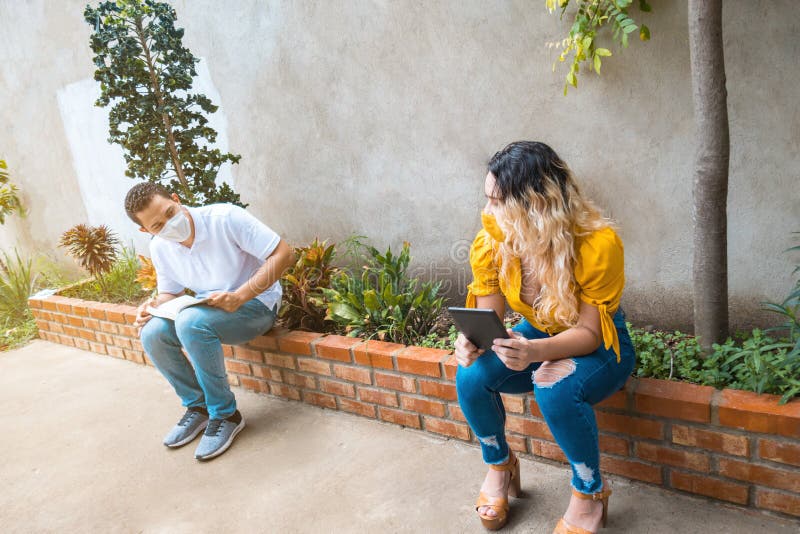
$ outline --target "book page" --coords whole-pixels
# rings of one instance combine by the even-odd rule
[[[184,308],[207,302],[210,299],[198,299],[189,295],[184,295],[168,301],[157,307],[148,306],[147,310],[151,315],[174,320],[179,312]]]

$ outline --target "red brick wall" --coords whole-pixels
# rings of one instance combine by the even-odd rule
[[[596,407],[600,435],[601,467],[604,471],[640,481],[771,512],[800,517],[800,400],[778,406],[777,397],[653,379],[630,379],[625,388]],[[224,346],[230,383],[250,390],[351,413],[466,441],[476,442],[458,406],[454,382],[456,363],[449,351],[298,331],[276,330],[243,346]],[[132,324],[135,314],[134,308],[55,296],[30,302],[43,339],[149,365]],[[509,442],[515,451],[561,462],[566,460],[540,413],[532,394],[502,396],[508,412],[507,429]]]

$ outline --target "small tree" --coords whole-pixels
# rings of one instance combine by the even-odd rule
[[[709,351],[714,343],[722,343],[729,333],[727,270],[727,206],[729,159],[729,124],[727,112],[727,97],[722,34],[722,0],[688,0],[688,16],[692,87],[696,129],[693,186],[694,253],[693,260],[694,332],[705,350]],[[578,7],[569,36],[555,45],[564,48],[558,60],[563,61],[572,53],[573,59],[564,92],[570,84],[576,88],[580,62],[591,61],[599,75],[602,56],[612,55],[609,50],[595,47],[596,31],[605,24],[612,24],[614,36],[624,48],[628,43],[628,34],[638,28],[627,12],[634,0],[576,0]],[[559,6],[562,16],[571,0],[544,0],[552,13]],[[638,34],[643,41],[650,38],[650,30],[643,24]],[[643,12],[652,10],[646,0],[639,0],[639,7]]]
[[[177,192],[181,192],[186,204],[195,205],[216,202],[230,202],[241,205],[239,197],[226,182],[218,187],[215,182],[220,167],[224,162],[238,163],[241,156],[210,148],[218,133],[208,125],[206,116],[218,110],[207,96],[190,92],[196,64],[199,60],[182,44],[183,29],[175,27],[176,11],[166,3],[149,0],[102,1],[96,9],[86,5],[84,17],[94,30],[90,40],[96,66],[95,79],[101,83],[101,97],[95,102],[98,107],[112,106],[109,116],[109,141],[123,146],[127,168],[126,175],[132,178],[166,183]]]

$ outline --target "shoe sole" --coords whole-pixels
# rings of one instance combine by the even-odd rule
[[[207,461],[217,457],[223,453],[229,448],[233,441],[236,436],[245,426],[245,421],[243,417],[242,420],[237,426],[231,434],[227,441],[218,449],[214,452],[209,455],[204,456],[200,457],[199,456],[195,456],[196,459],[200,461]]]
[[[181,441],[171,444],[163,444],[169,448],[178,448],[183,446],[189,443],[195,439],[207,426],[209,420],[206,420],[198,426],[196,430]]]

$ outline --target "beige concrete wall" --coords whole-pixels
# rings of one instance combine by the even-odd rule
[[[453,281],[449,290],[455,295],[466,280],[465,247],[478,228],[486,159],[507,142],[523,138],[547,141],[571,165],[588,193],[620,222],[626,250],[628,284],[624,304],[635,322],[684,327],[691,323],[691,178],[693,121],[685,1],[654,3],[655,12],[644,19],[654,33],[651,43],[636,42],[604,63],[602,77],[583,73],[578,90],[562,97],[563,69],[550,70],[556,54],[543,44],[565,36],[569,25],[546,12],[543,1],[448,2],[372,1],[285,2],[192,0],[174,2],[188,47],[205,61],[227,117],[229,148],[244,157],[233,171],[234,183],[251,210],[295,244],[317,236],[338,240],[354,233],[368,235],[379,248],[411,240],[416,269]],[[789,287],[794,259],[780,252],[791,245],[790,232],[800,230],[800,113],[797,103],[800,10],[794,1],[734,0],[725,3],[725,45],[731,131],[729,259],[732,320],[736,327],[763,321],[758,301],[781,298]],[[95,203],[122,203],[122,198],[105,190],[82,192],[55,95],[65,87],[92,77],[89,30],[81,16],[85,2],[16,2],[0,0],[0,19],[5,23],[0,55],[6,59],[0,74],[0,147],[24,191],[31,213],[24,225],[0,228],[0,246],[21,238],[28,250],[52,250],[61,231],[90,217]]]

